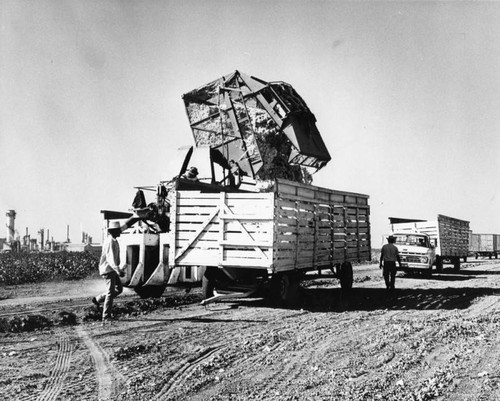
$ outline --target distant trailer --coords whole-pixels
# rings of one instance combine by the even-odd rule
[[[500,251],[500,235],[496,234],[481,234],[471,233],[470,240],[470,244],[469,253],[475,256],[476,259],[480,257],[489,257],[490,259],[494,256],[496,260]]]

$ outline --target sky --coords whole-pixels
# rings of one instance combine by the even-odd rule
[[[293,86],[316,116],[317,125],[333,160],[315,175],[313,185],[370,195],[372,245],[377,246],[388,229],[388,216],[434,220],[442,214],[469,221],[472,232],[500,234],[500,23],[500,2],[397,2],[295,0],[259,1],[219,0],[148,0],[126,1],[65,0],[1,0],[0,11],[0,213],[16,210],[16,228],[22,236],[27,228],[33,237],[43,227],[55,241],[65,241],[68,225],[72,242],[80,242],[84,230],[98,243],[102,237],[103,209],[129,211],[137,186],[154,185],[177,174],[186,147],[194,144],[181,95],[236,70],[269,81],[285,81]]]

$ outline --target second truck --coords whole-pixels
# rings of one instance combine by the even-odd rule
[[[443,215],[438,215],[437,219],[429,221],[423,220],[390,217],[390,234],[396,237],[396,245],[399,249],[403,270],[421,271],[431,275],[434,267],[438,273],[442,271],[444,262],[451,262],[455,271],[459,271],[461,259],[466,261],[469,245],[469,222]]]

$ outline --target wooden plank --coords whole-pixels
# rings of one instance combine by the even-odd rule
[[[182,214],[177,216],[176,222],[180,224],[203,224],[210,215],[212,213],[191,215],[182,213],[184,214]]]
[[[205,208],[216,207],[220,201],[216,198],[208,197],[185,197],[183,198],[177,198],[177,204],[183,207],[200,207],[198,208],[207,207]]]
[[[296,236],[295,234],[285,233],[277,233],[277,234],[275,237],[275,242],[296,242]]]
[[[245,221],[242,223],[247,231],[252,232],[254,231],[259,232],[273,232],[274,228],[274,224],[272,220],[267,221]],[[240,225],[238,222],[227,220],[225,223],[225,231],[235,231],[240,232]]]
[[[289,225],[278,225],[278,224],[275,226],[276,234],[281,234],[285,235],[288,234],[293,235],[297,235],[298,229],[297,227],[293,227]]]
[[[270,201],[273,202],[274,198],[274,193],[264,192],[232,192],[227,194],[227,204],[232,206],[233,202],[238,202],[239,200],[257,202],[266,201],[266,202]]]
[[[297,217],[297,213],[296,209],[280,209],[276,212],[276,216],[284,218],[295,218]]]
[[[277,210],[286,209],[291,209],[295,210],[296,208],[296,202],[285,199],[279,198],[275,206]]]
[[[305,202],[298,202],[297,205],[297,210],[300,212],[305,212],[314,213],[315,211],[315,203]]]
[[[310,242],[301,242],[298,244],[299,254],[302,254],[302,252],[306,252],[313,251],[314,247],[314,242],[312,241],[308,241]]]
[[[252,248],[243,248],[237,247],[239,248],[224,248],[223,253],[223,260],[227,260],[227,258],[238,259],[242,259],[263,260],[268,261],[269,257],[270,249],[262,249],[262,252],[257,252]]]
[[[200,226],[194,234],[191,240],[180,250],[178,252],[176,255],[174,260],[177,261],[187,250],[191,244],[195,241],[205,228],[210,223],[217,213],[219,213],[219,209],[217,207],[207,219],[205,223],[201,225]]]
[[[256,221],[268,221],[269,219],[270,218],[264,215],[250,214],[232,214],[230,215],[226,214],[224,215],[220,215],[219,218],[223,220],[234,220],[239,221],[243,220]]]
[[[240,240],[242,241],[232,240],[221,240],[220,243],[221,245],[228,246],[248,247],[252,247],[252,249],[256,246],[260,248],[267,247],[272,247],[273,243],[270,241],[260,241],[256,240],[250,241],[246,241]]]
[[[203,223],[178,223],[175,228],[175,234],[182,233],[191,232],[195,232],[199,230],[201,226],[202,227],[202,231],[217,231],[218,229],[219,224],[213,224],[209,227],[203,227]]]
[[[182,244],[185,245],[185,241],[186,242],[190,241],[195,233],[194,231],[189,231],[191,232],[179,232],[176,239],[176,245]],[[215,242],[219,241],[218,234],[217,232],[213,231],[211,232],[205,232],[198,236],[198,241],[215,241]]]
[[[201,199],[205,200],[214,199],[218,201],[219,199],[219,193],[215,192],[203,192],[191,190],[179,190],[181,191],[176,191],[176,197],[178,201],[181,201],[191,199]]]
[[[243,233],[247,235],[248,240],[253,241],[253,239],[252,235],[248,232],[243,224],[237,220],[234,221],[238,222]],[[223,210],[222,214],[226,215],[230,215],[232,213],[231,212],[226,205],[222,205]],[[253,246],[255,247],[253,248],[256,252],[261,253],[262,256],[266,258],[268,257],[263,251],[262,249],[257,246]]]
[[[297,223],[297,219],[285,217],[277,217],[276,219],[276,223],[281,226],[288,226],[295,227]]]

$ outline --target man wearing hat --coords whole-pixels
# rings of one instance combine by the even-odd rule
[[[191,181],[199,181],[197,175],[198,177],[198,170],[195,166],[191,167],[180,177]]]
[[[398,249],[394,244],[396,241],[396,237],[391,235],[387,238],[388,244],[384,244],[381,250],[380,263],[379,267],[382,269],[383,267],[383,275],[387,289],[392,290],[395,288],[395,279],[397,270],[396,267],[396,260],[401,268],[401,261]]]
[[[122,230],[119,221],[112,221],[107,229],[108,235],[103,245],[99,265],[99,273],[105,280],[107,288],[107,291],[97,297],[92,298],[92,302],[99,308],[100,304],[104,301],[104,305],[102,317],[103,323],[111,318],[111,312],[113,303],[113,299],[120,295],[123,290],[123,286],[119,277],[124,277],[124,273],[120,268],[120,249],[117,239],[120,235]]]

